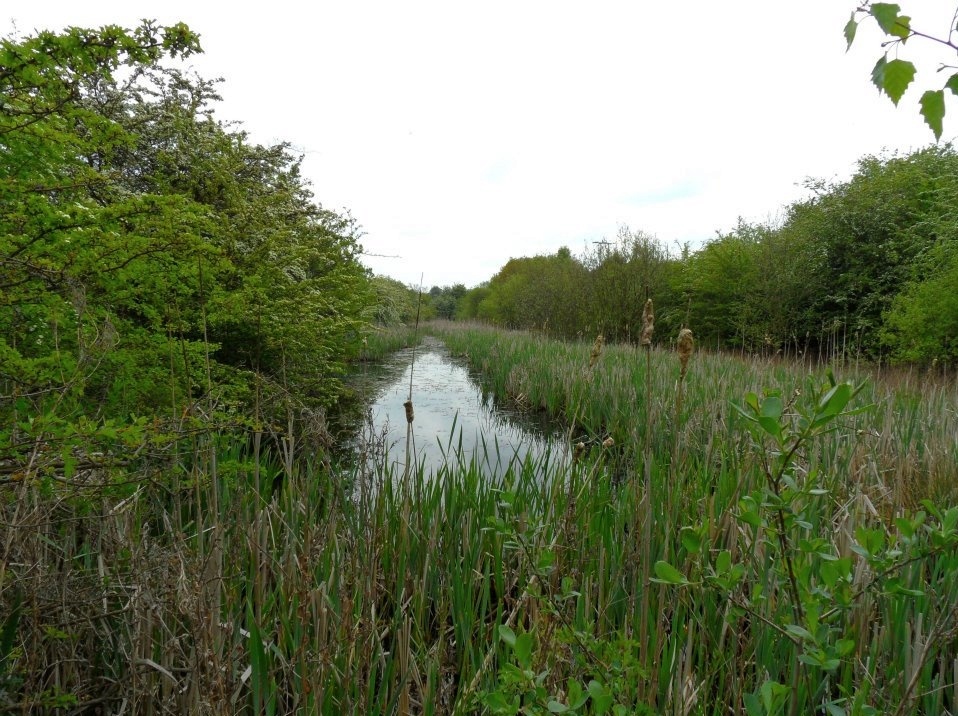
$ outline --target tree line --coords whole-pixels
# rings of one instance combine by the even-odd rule
[[[647,233],[622,226],[614,240],[595,242],[577,257],[566,247],[553,254],[510,259],[489,281],[464,293],[457,301],[456,318],[477,319],[510,328],[538,329],[565,339],[602,333],[610,340],[635,341],[641,329],[641,309],[647,296],[655,299],[657,336],[675,336],[683,325],[692,328],[701,343],[716,348],[791,354],[854,355],[875,360],[955,363],[958,359],[958,156],[952,146],[942,144],[904,155],[867,156],[859,161],[854,175],[846,181],[807,180],[808,198],[790,204],[776,222],[739,224],[693,251],[687,245],[675,249]]]
[[[371,276],[361,263],[360,228],[348,214],[328,210],[314,199],[288,144],[259,145],[240,129],[215,118],[216,84],[185,73],[169,63],[201,50],[198,38],[187,26],[146,23],[137,28],[71,29],[0,40],[0,390],[7,441],[88,418],[104,421],[138,415],[218,414],[226,419],[288,407],[291,400],[321,410],[337,401],[340,376],[368,327],[440,318],[477,319],[512,328],[535,328],[566,339],[603,333],[609,340],[635,341],[646,296],[657,304],[657,336],[673,336],[687,324],[704,344],[724,349],[800,352],[842,351],[901,360],[954,362],[958,356],[958,158],[950,145],[931,147],[909,155],[864,157],[849,181],[808,183],[810,197],[789,206],[777,224],[740,224],[696,250],[676,248],[624,226],[612,240],[593,243],[577,256],[566,247],[551,255],[510,259],[485,285],[434,287],[422,296],[390,278]]]

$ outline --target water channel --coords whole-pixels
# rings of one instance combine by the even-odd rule
[[[426,337],[420,347],[397,351],[384,361],[364,365],[349,381],[368,407],[364,427],[354,442],[360,452],[382,462],[387,472],[402,476],[408,459],[411,469],[421,468],[424,475],[434,475],[444,468],[471,464],[489,478],[501,477],[512,466],[524,463],[538,467],[564,460],[565,456],[558,430],[540,415],[523,413],[495,401],[489,392],[483,390],[480,378],[462,358],[452,356],[439,339]],[[410,374],[414,417],[407,458],[407,423],[404,405],[410,394]]]

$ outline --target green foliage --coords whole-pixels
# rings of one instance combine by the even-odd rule
[[[674,281],[675,267],[666,250],[655,238],[622,226],[616,242],[598,242],[597,248],[578,259],[566,248],[562,248],[553,255],[511,259],[488,283],[465,298],[469,307],[463,314],[510,328],[533,328],[558,336],[568,338],[601,332],[611,340],[627,341],[637,338],[641,331],[641,313],[645,295],[650,291],[669,302]],[[677,311],[665,311],[660,314],[660,324],[667,331],[678,324]]]
[[[917,71],[913,62],[897,58],[898,45],[904,45],[909,39],[917,36],[958,52],[958,46],[951,40],[955,28],[950,28],[946,39],[936,37],[914,30],[911,25],[911,17],[901,14],[901,8],[898,4],[888,3],[866,2],[853,12],[844,29],[844,36],[849,50],[855,39],[859,23],[865,18],[872,17],[887,39],[882,43],[882,47],[893,47],[896,52],[895,59],[888,60],[889,52],[880,57],[872,71],[872,81],[880,91],[888,96],[896,106],[914,79]],[[942,136],[945,111],[945,88],[958,95],[958,72],[950,76],[942,89],[924,91],[920,101],[920,113],[937,140]],[[942,64],[941,69],[946,69],[946,65]]]
[[[809,452],[816,441],[839,428],[840,422],[867,409],[848,407],[863,387],[837,381],[831,380],[816,396],[786,403],[778,391],[746,395],[742,405],[732,404],[759,455],[757,465],[765,484],[740,498],[736,518],[752,536],[753,553],[733,558],[731,550],[705,550],[697,539],[690,553],[695,584],[718,592],[728,599],[741,619],[773,629],[790,648],[781,657],[789,666],[789,686],[768,678],[755,693],[744,696],[747,714],[761,714],[808,712],[820,703],[827,713],[875,714],[880,711],[867,703],[872,685],[848,677],[861,657],[862,636],[856,614],[871,599],[923,598],[925,591],[902,587],[902,576],[914,563],[933,562],[941,552],[958,545],[958,508],[944,513],[926,502],[937,523],[927,526],[925,512],[899,520],[899,535],[890,536],[883,530],[858,529],[851,550],[863,560],[857,569],[852,557],[831,544],[831,526],[815,518],[825,507],[830,491],[819,471],[803,464],[800,456]],[[928,659],[930,650],[947,649],[953,618],[944,615],[932,630],[921,660]],[[659,561],[655,571],[663,583],[685,587],[693,583],[675,567]],[[704,526],[690,525],[682,531],[701,536]],[[857,576],[864,567],[873,576],[863,584]],[[911,699],[910,688],[905,690],[898,714]]]
[[[894,356],[903,360],[915,358],[905,347],[899,319],[890,314],[897,297],[910,289],[913,275],[926,279],[941,269],[940,254],[950,252],[956,235],[952,207],[958,198],[958,157],[949,145],[926,149],[904,157],[866,157],[860,161],[857,173],[847,182],[807,182],[814,196],[791,205],[780,226],[752,226],[742,222],[730,233],[721,235],[682,261],[681,285],[693,329],[703,344],[759,350],[817,351],[821,356],[838,357],[849,354],[876,357],[891,347]],[[934,322],[925,324],[930,334],[936,330]],[[940,360],[951,357],[939,350]],[[896,321],[897,328],[891,329],[888,321]]]
[[[256,371],[271,395],[294,395],[309,405],[329,405],[339,393],[335,379],[360,336],[370,298],[366,273],[358,260],[358,228],[353,220],[316,206],[287,145],[259,146],[212,116],[214,84],[163,67],[162,60],[199,51],[198,39],[183,25],[164,28],[147,23],[129,32],[113,25],[96,30],[75,29],[0,42],[0,134],[5,152],[0,167],[0,315],[3,395],[24,399],[35,414],[57,413],[69,422],[81,414],[125,419],[131,414],[174,417],[193,410],[201,396],[206,415],[222,419],[252,397],[248,371]]]
[[[489,297],[490,289],[487,282],[475,287],[467,290],[459,302],[457,309],[456,318],[460,320],[474,320],[479,318],[479,312],[481,304]]]
[[[707,345],[713,341],[729,346],[743,347],[750,345],[761,344],[763,324],[758,321],[756,294],[759,290],[759,251],[761,232],[740,221],[737,229],[708,243],[687,261],[683,275],[683,288],[689,299],[689,314],[694,320],[698,339]]]
[[[373,324],[384,327],[391,327],[414,324],[416,320],[418,301],[418,290],[405,286],[400,282],[384,276],[374,276],[371,282],[375,297],[373,304]]]
[[[581,326],[581,303],[575,298],[585,296],[583,283],[586,273],[584,267],[566,250],[561,250],[552,256],[511,259],[491,280],[476,310],[477,316],[481,319],[512,328],[526,327],[543,329],[562,335],[574,335]]]
[[[879,59],[872,71],[872,82],[889,97],[896,106],[903,94],[914,78],[916,70],[912,63],[898,59],[888,60],[886,55]]]
[[[697,251],[671,255],[651,237],[623,228],[616,243],[599,242],[591,252],[575,258],[565,249],[554,255],[511,259],[487,284],[466,293],[460,301],[459,315],[508,327],[537,329],[562,338],[591,337],[600,332],[611,341],[630,341],[638,334],[646,289],[653,291],[656,309],[656,340],[668,340],[688,323],[702,346],[828,359],[850,358],[954,361],[954,350],[946,347],[952,320],[947,266],[958,234],[953,209],[958,199],[958,153],[947,143],[902,156],[870,156],[860,159],[856,173],[847,181],[806,181],[811,197],[791,204],[778,224],[750,224],[740,220],[730,232],[720,234]],[[920,319],[917,308],[933,304],[942,315],[932,322],[930,310]],[[920,301],[904,298],[917,296],[919,281],[929,281]]]
[[[917,270],[914,277],[895,298],[886,318],[884,337],[900,359],[916,362],[958,363],[958,242],[952,241],[935,246],[920,264],[925,270]]]
[[[452,320],[458,317],[460,304],[467,293],[466,287],[462,284],[454,284],[456,285],[443,287],[433,286],[428,293],[431,317],[447,320]]]

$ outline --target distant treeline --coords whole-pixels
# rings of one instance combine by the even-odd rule
[[[955,363],[958,359],[958,156],[949,144],[925,149],[906,156],[865,157],[852,178],[843,182],[807,181],[811,197],[790,205],[776,224],[750,224],[742,221],[730,232],[718,235],[699,250],[674,250],[648,234],[622,227],[614,241],[598,242],[580,257],[563,248],[553,255],[510,259],[490,281],[468,291],[458,287],[432,290],[432,300],[438,310],[461,319],[477,319],[511,328],[539,329],[558,337],[592,336],[599,331],[616,341],[636,340],[641,324],[641,309],[646,296],[653,297],[656,307],[656,336],[665,342],[687,324],[705,346],[749,351],[854,355],[903,361]]]

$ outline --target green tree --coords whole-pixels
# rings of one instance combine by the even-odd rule
[[[484,296],[478,304],[477,313],[479,318],[512,328],[534,328],[547,331],[560,336],[573,336],[581,329],[583,288],[586,272],[582,264],[572,257],[568,249],[561,249],[554,255],[511,259],[490,281]]]
[[[699,339],[705,343],[713,342],[717,345],[744,348],[760,347],[764,341],[763,327],[756,322],[755,307],[758,302],[754,298],[758,281],[758,240],[748,226],[740,221],[739,228],[710,242],[690,257],[685,267],[684,285],[689,305],[689,313]]]
[[[130,32],[111,25],[95,31],[73,28],[62,34],[43,32],[22,42],[7,37],[0,42],[0,140],[4,157],[0,165],[0,267],[2,274],[0,314],[4,393],[27,400],[40,415],[55,405],[65,412],[77,398],[99,400],[121,397],[135,381],[147,402],[162,397],[150,377],[129,371],[111,387],[91,379],[117,352],[135,344],[161,346],[163,337],[150,342],[124,332],[133,323],[149,325],[172,296],[191,284],[188,270],[171,270],[187,257],[192,267],[204,251],[200,231],[202,212],[181,197],[125,192],[109,166],[110,158],[136,142],[134,137],[90,105],[86,88],[97,83],[112,83],[118,68],[155,68],[165,56],[187,56],[199,50],[198,38],[183,25],[163,28],[147,23]],[[184,356],[194,354],[194,345],[183,345]]]
[[[818,292],[811,297],[809,317],[827,332],[837,326],[848,337],[857,336],[866,353],[876,354],[881,350],[880,332],[884,315],[895,297],[910,279],[914,262],[932,248],[952,221],[954,203],[958,194],[958,157],[949,145],[925,149],[904,157],[867,157],[860,160],[857,173],[847,182],[810,184],[817,196],[792,206],[783,228],[799,241],[814,241]],[[815,326],[807,326],[808,331],[815,333]]]
[[[589,286],[585,293],[589,324],[593,330],[603,332],[608,339],[625,341],[637,338],[641,332],[641,316],[646,297],[652,297],[656,302],[658,335],[671,335],[673,331],[677,332],[682,316],[672,290],[672,262],[667,249],[653,236],[641,231],[634,231],[624,225],[619,227],[615,242],[600,241],[582,260],[589,271]]]
[[[460,320],[474,320],[479,318],[479,305],[489,296],[490,290],[487,281],[477,286],[467,290],[458,306],[456,318]]]
[[[886,318],[883,336],[897,358],[907,361],[928,363],[934,361],[953,365],[958,363],[958,235],[954,234],[946,241],[938,244],[920,264],[914,278],[894,299]]]
[[[454,284],[456,285],[442,287],[434,286],[430,289],[429,294],[436,317],[447,320],[451,320],[455,319],[458,311],[459,304],[466,293],[466,287],[462,284]]]
[[[16,409],[65,421],[84,414],[126,420],[130,413],[174,415],[201,397],[217,410],[251,398],[247,371],[256,370],[284,394],[320,404],[334,402],[349,343],[358,340],[371,296],[366,271],[359,262],[358,227],[352,217],[331,212],[316,204],[287,145],[263,147],[213,118],[214,85],[162,67],[163,58],[199,51],[198,39],[183,24],[164,29],[147,23],[131,32],[111,26],[95,30],[75,29],[0,42],[0,144],[4,150],[0,168],[0,350],[2,390]]]
[[[381,326],[388,327],[413,324],[416,320],[418,291],[406,286],[397,280],[384,276],[374,276],[372,280],[372,286],[375,296],[373,307],[373,322]]]

